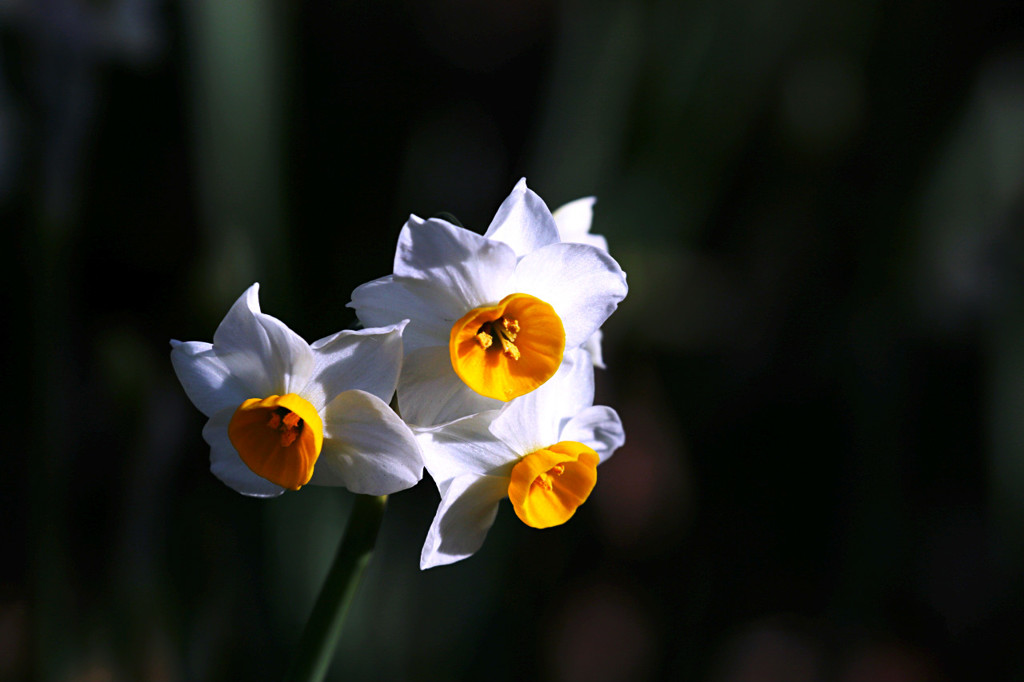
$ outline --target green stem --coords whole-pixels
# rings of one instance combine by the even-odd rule
[[[338,551],[300,639],[295,657],[285,679],[289,682],[318,682],[323,679],[332,660],[335,647],[349,606],[362,573],[372,554],[387,502],[387,496],[357,495]]]

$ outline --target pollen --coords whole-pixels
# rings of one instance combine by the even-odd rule
[[[467,386],[481,395],[507,401],[534,390],[554,375],[561,363],[565,344],[565,334],[562,322],[551,305],[530,295],[518,293],[508,295],[497,304],[471,309],[452,326],[449,349],[453,369]]]
[[[236,410],[228,426],[229,439],[243,461],[254,473],[282,487],[296,490],[310,481],[322,445],[323,427],[320,416],[309,402],[294,393],[260,399],[255,398],[244,401]]]

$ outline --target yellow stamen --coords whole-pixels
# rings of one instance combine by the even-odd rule
[[[513,468],[508,489],[508,494],[517,515],[524,523],[535,528],[546,528],[562,524],[572,517],[578,507],[585,502],[596,483],[596,469],[600,459],[595,451],[584,444],[572,441],[563,441],[524,456]]]
[[[483,323],[476,335],[478,341],[484,349],[490,348],[493,342],[493,338],[497,337],[501,345],[503,353],[513,360],[518,360],[522,355],[514,343],[520,329],[518,321],[504,316],[496,320]]]
[[[472,389],[481,395],[507,401],[534,390],[554,375],[562,361],[565,341],[564,327],[553,307],[541,300],[526,294],[510,294],[495,305],[472,309],[453,325],[449,344],[450,356],[455,373]]]
[[[282,487],[296,490],[310,481],[322,445],[323,425],[320,416],[309,402],[294,393],[281,396],[270,396],[263,399],[253,398],[242,403],[233,415],[228,427],[229,438],[243,461],[254,473]]]
[[[515,361],[519,360],[521,356],[521,353],[517,347],[511,342],[501,337],[503,351],[505,355]]]

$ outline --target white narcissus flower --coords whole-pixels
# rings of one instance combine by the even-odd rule
[[[521,180],[500,208],[484,236],[438,219],[423,220],[412,215],[400,234],[392,274],[360,286],[353,292],[351,306],[365,326],[379,326],[410,319],[404,334],[405,357],[397,389],[399,410],[407,423],[428,427],[499,406],[503,403],[533,391],[557,372],[564,354],[586,343],[628,292],[624,272],[606,252],[589,245],[561,242],[555,222],[544,202]]]
[[[596,200],[595,197],[585,197],[565,204],[554,211],[553,215],[560,238],[564,242],[588,244],[604,251],[608,251],[607,241],[604,236],[590,233],[593,216],[593,207]],[[594,366],[605,369],[601,344],[602,333],[599,328],[582,346],[590,353]]]
[[[470,556],[480,548],[504,498],[509,498],[519,519],[537,529],[563,524],[588,497],[596,482],[596,467],[625,442],[619,415],[609,407],[592,405],[594,369],[582,349],[569,354],[556,376],[535,391],[510,402],[498,410],[484,412],[435,427],[414,429],[421,446],[425,466],[437,485],[442,498],[421,553],[420,569],[452,563]]]
[[[249,496],[270,497],[307,484],[343,486],[358,494],[383,495],[409,488],[422,478],[422,459],[411,429],[387,406],[396,384],[401,362],[403,322],[384,328],[343,331],[309,344],[277,319],[259,311],[258,284],[253,284],[233,305],[214,333],[213,343],[172,341],[171,359],[177,375],[192,403],[209,418],[202,435],[211,447],[211,471],[228,486]]]

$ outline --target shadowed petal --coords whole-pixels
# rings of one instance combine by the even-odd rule
[[[464,302],[443,289],[438,283],[418,279],[400,278],[390,275],[358,286],[352,293],[352,301],[347,305],[355,310],[361,322],[368,327],[394,325],[406,319],[411,321],[403,333],[403,345],[406,353],[423,347],[447,345],[452,325],[467,312]]]
[[[602,369],[607,369],[603,360],[602,342],[603,332],[598,328],[584,343],[581,347],[590,355],[592,363],[595,367]]]
[[[579,442],[592,448],[597,452],[602,462],[609,458],[616,450],[624,444],[625,438],[621,421],[615,410],[606,406],[593,406],[583,410],[568,422],[562,432],[560,440]]]
[[[419,447],[409,427],[379,398],[365,391],[354,390],[341,393],[329,403],[323,412],[325,440],[311,482],[318,485],[340,485],[357,494],[386,495],[411,487],[422,478],[423,465]]]
[[[190,400],[207,418],[226,407],[236,407],[252,396],[247,388],[218,357],[211,344],[204,342],[183,342],[172,340],[171,361],[176,374]]]
[[[285,489],[253,473],[242,460],[230,441],[227,429],[235,408],[229,408],[217,413],[209,419],[203,430],[203,437],[211,448],[211,470],[214,475],[231,488],[242,494],[255,497],[274,497],[283,493]]]
[[[486,410],[496,409],[505,404],[498,400],[481,396],[468,387],[455,373],[451,365],[449,350],[446,344],[444,347],[423,348],[409,353],[405,358],[397,389],[399,410],[402,416],[409,424],[419,426],[432,426]]]
[[[520,455],[506,444],[494,437],[489,428],[499,411],[492,410],[472,415],[440,426],[424,429],[413,429],[421,448],[424,464],[442,493],[450,481],[460,475],[466,474],[507,476]]]
[[[592,404],[594,392],[593,367],[587,354],[582,349],[566,354],[557,373],[539,388],[509,403],[494,420],[490,429],[495,436],[523,455],[558,442],[563,425],[582,410]]]
[[[482,545],[490,528],[493,524],[500,501],[507,496],[508,478],[487,476],[479,477],[471,474],[458,477],[452,481],[443,497],[427,535],[421,554],[420,568],[425,569],[458,561],[475,553]]]
[[[350,390],[361,390],[372,394],[387,403],[393,396],[401,366],[403,350],[402,331],[408,321],[386,327],[355,330],[345,330],[315,342],[311,345],[314,361],[313,375],[303,395],[319,410],[342,392]]]

